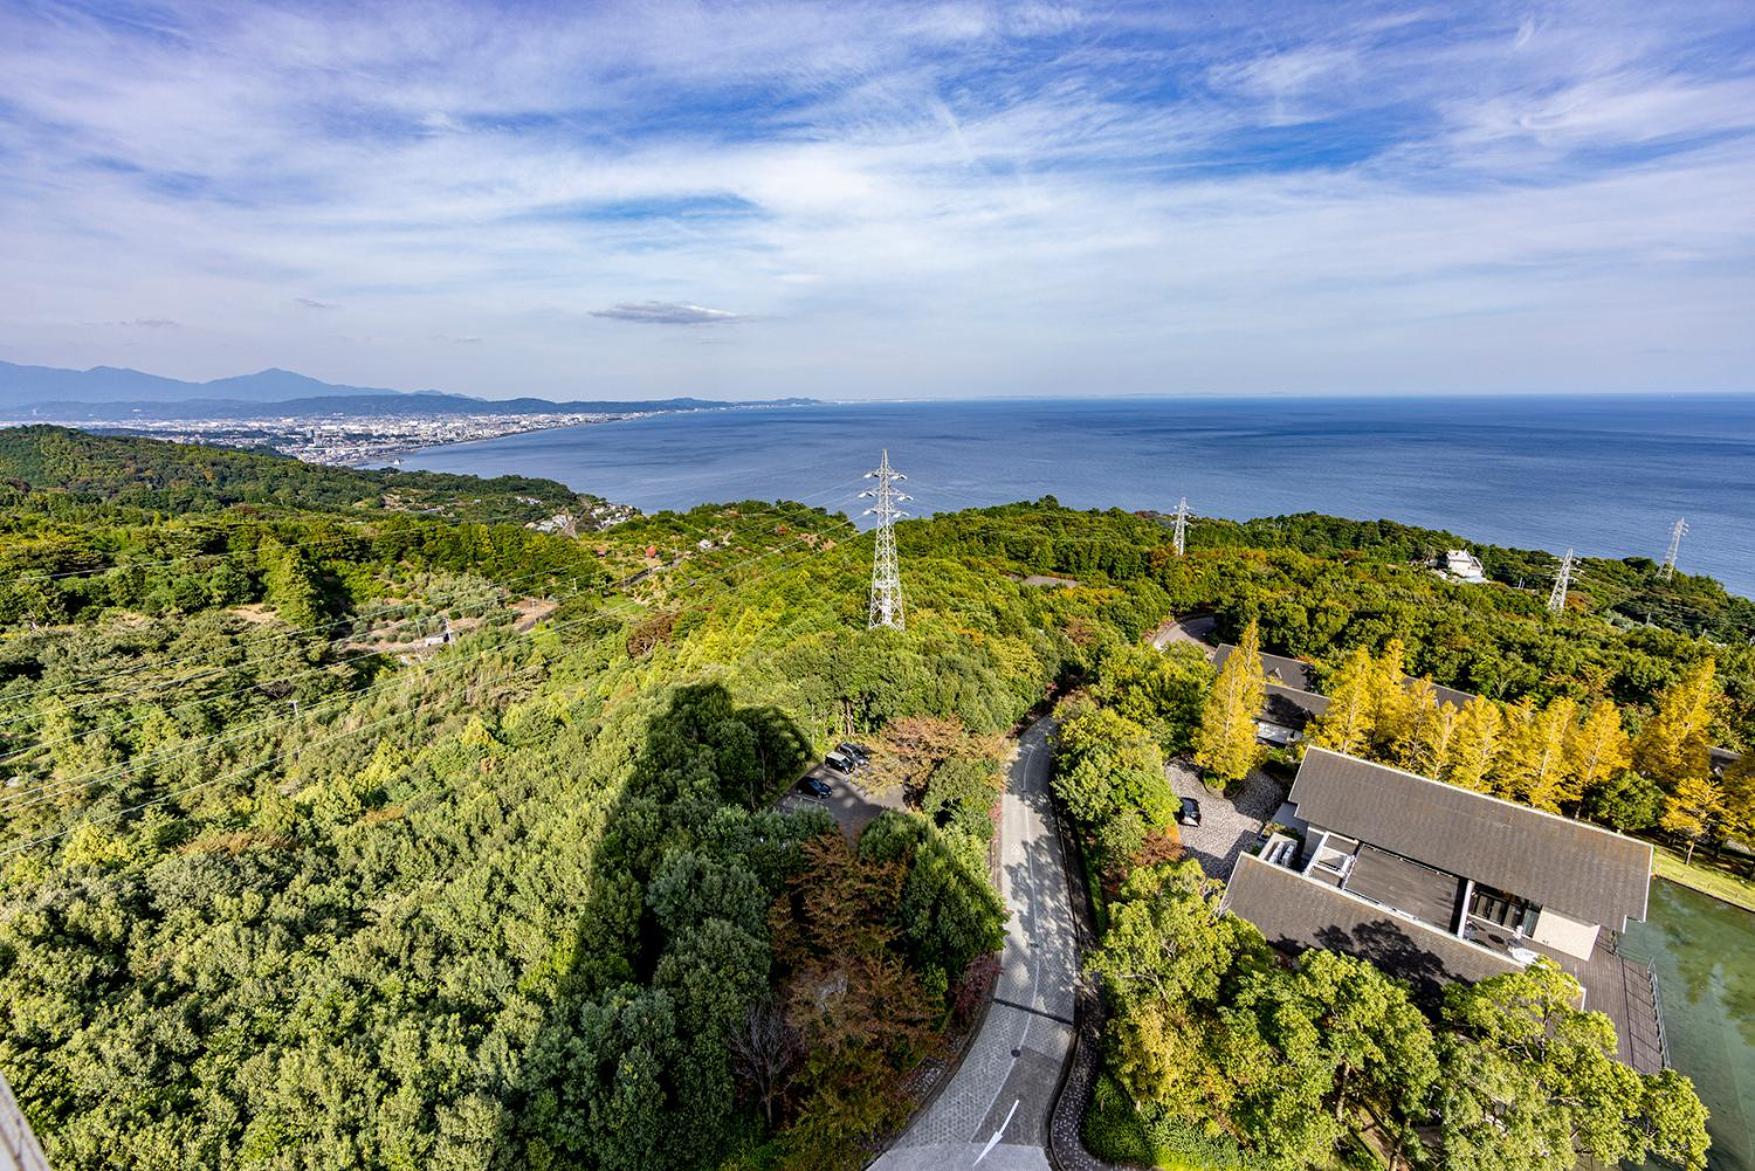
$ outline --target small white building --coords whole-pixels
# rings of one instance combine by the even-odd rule
[[[1441,557],[1439,568],[1442,574],[1454,580],[1469,584],[1484,584],[1486,580],[1483,567],[1479,559],[1467,550],[1449,550]]]

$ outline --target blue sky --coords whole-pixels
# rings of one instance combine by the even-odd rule
[[[1755,390],[1755,7],[1747,3],[1361,4],[600,3],[587,5],[88,3],[0,0],[0,359],[56,365],[118,364],[194,379],[281,365],[335,381],[495,395],[929,397],[1022,394],[1349,394]]]

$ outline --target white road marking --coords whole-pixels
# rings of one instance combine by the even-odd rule
[[[1022,1099],[1016,1099],[1011,1109],[999,1128],[988,1141],[971,1165],[980,1163],[999,1142],[1006,1128],[1014,1115]]]

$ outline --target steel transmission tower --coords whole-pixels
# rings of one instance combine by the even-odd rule
[[[1670,542],[1662,568],[1662,576],[1666,579],[1672,578],[1675,571],[1681,540],[1688,530],[1685,519],[1678,518],[1671,530]]]
[[[907,515],[897,507],[898,502],[910,500],[909,496],[896,490],[894,484],[907,478],[890,466],[886,449],[879,467],[865,475],[878,481],[876,487],[861,493],[861,497],[874,498],[876,504],[865,512],[878,518],[876,534],[868,622],[868,630],[883,627],[902,629],[905,625],[905,615],[893,526],[895,520]]]
[[[1558,613],[1564,610],[1575,562],[1573,549],[1569,547],[1562,561],[1547,603],[1547,610]]]
[[[1189,511],[1187,498],[1183,496],[1180,501],[1178,508],[1174,516],[1175,521],[1174,530],[1174,545],[1175,551],[1178,556],[1184,555],[1185,549],[1187,525],[1191,515]]]

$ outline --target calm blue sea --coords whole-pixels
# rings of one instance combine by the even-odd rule
[[[1686,571],[1712,574],[1740,594],[1755,595],[1755,397],[1510,399],[1286,400],[1033,400],[829,405],[671,415],[431,449],[405,458],[406,467],[492,475],[512,472],[545,477],[650,511],[711,501],[787,498],[858,513],[857,478],[887,447],[921,513],[1053,495],[1069,506],[1172,509],[1185,494],[1196,513],[1237,519],[1306,510],[1449,529],[1479,541],[1611,557],[1663,554],[1674,520],[1688,519],[1680,564]]]

